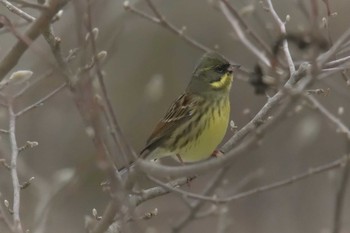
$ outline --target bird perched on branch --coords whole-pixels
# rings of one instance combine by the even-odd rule
[[[233,72],[240,66],[230,64],[227,60],[220,55],[214,52],[210,52],[203,55],[193,73],[190,81],[185,91],[170,107],[164,116],[157,125],[147,141],[146,145],[140,153],[140,158],[153,160],[169,156],[177,157],[180,162],[194,162],[209,158],[212,155],[216,153],[215,149],[222,140],[226,132],[230,117],[230,103],[229,94],[233,78]]]

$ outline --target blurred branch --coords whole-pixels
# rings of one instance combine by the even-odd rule
[[[207,203],[203,200],[196,200],[193,204],[189,205],[190,209],[189,213],[180,220],[173,228],[173,232],[175,233],[179,232],[183,229],[193,220],[199,218],[203,217],[202,216],[198,216],[198,211]],[[211,195],[215,190],[219,184],[221,184],[223,179],[227,173],[230,169],[230,167],[225,167],[218,172],[206,186],[202,192],[201,195],[206,196]],[[239,183],[234,185],[234,189],[237,191],[241,190],[243,188],[249,183],[253,180],[260,176],[261,176],[261,171],[260,169],[247,176],[243,179],[239,181]]]
[[[323,67],[323,65],[329,61],[339,50],[344,43],[350,38],[350,29],[349,29],[343,33],[333,45],[328,51],[318,56],[317,60],[318,66],[319,67]]]
[[[17,117],[21,116],[29,111],[42,105],[44,102],[52,97],[60,91],[64,89],[67,85],[67,83],[65,82],[52,91],[47,95],[34,103],[28,106],[20,111],[16,113],[15,114],[16,118]]]
[[[22,0],[10,0],[13,2],[18,4],[22,7],[24,7],[40,10],[47,10],[47,7],[43,5],[39,4],[36,4],[28,1]]]
[[[312,168],[309,168],[306,172],[298,174],[283,180],[279,181],[250,190],[236,194],[232,196],[221,198],[216,197],[204,196],[199,194],[193,193],[176,188],[170,186],[152,177],[151,180],[163,187],[173,192],[181,195],[185,195],[187,197],[210,202],[215,203],[225,203],[249,197],[250,196],[266,192],[272,190],[280,188],[300,181],[313,176],[336,168],[340,168],[348,158],[346,155],[345,157],[338,159],[324,165]]]
[[[347,151],[346,159],[345,161],[345,165],[341,174],[339,187],[336,193],[335,204],[333,219],[333,224],[332,233],[339,233],[341,228],[342,213],[345,200],[346,188],[347,188],[350,172],[349,151]],[[347,145],[349,148],[350,138],[350,131],[348,127],[338,118],[333,114],[325,107],[313,96],[309,95],[304,96],[312,103],[314,108],[317,110],[331,122],[337,126],[337,132],[344,133],[345,135]]]
[[[186,225],[194,219],[196,218],[196,214],[205,203],[204,201],[200,200],[196,201],[198,202],[193,203],[190,207],[189,213],[180,220],[173,228],[173,233],[177,233],[181,231]],[[211,195],[215,190],[218,185],[219,184],[230,169],[230,166],[222,169],[215,175],[202,192],[202,195],[205,196]]]
[[[99,84],[102,90],[102,96],[107,108],[108,115],[111,120],[107,122],[111,123],[110,127],[112,136],[117,146],[120,148],[122,157],[124,160],[125,164],[129,164],[128,160],[128,156],[132,157],[132,159],[136,159],[138,157],[135,152],[129,144],[123,134],[120,126],[117,120],[117,118],[108,95],[106,86],[104,80],[103,74],[101,69],[100,60],[98,57],[98,50],[97,52],[95,37],[91,35],[93,35],[93,29],[91,19],[91,8],[90,10],[91,2],[88,6],[87,29],[90,36],[89,38],[91,43],[91,47],[95,63],[95,69]]]
[[[275,21],[282,36],[286,36],[287,34],[285,26],[285,23],[283,22],[282,21],[274,9],[271,0],[266,0],[266,2],[268,6],[268,8],[271,13],[274,20]],[[283,42],[283,50],[289,67],[289,71],[291,75],[292,74],[295,72],[295,68],[293,60],[289,50],[288,43],[286,39]]]
[[[247,48],[250,51],[261,61],[267,66],[270,68],[271,64],[269,60],[264,53],[263,53],[249,41],[240,25],[239,21],[234,13],[232,13],[232,8],[229,8],[229,5],[227,1],[220,0],[219,4],[220,8],[223,13],[235,31],[240,40]]]
[[[20,9],[15,6],[9,2],[5,0],[0,0],[0,3],[4,5],[8,10],[24,19],[28,22],[32,22],[36,20],[35,17],[32,16]]]
[[[2,203],[0,205],[0,220],[4,220],[3,221],[8,229],[11,231],[12,231],[13,226],[11,221],[7,214],[4,212],[6,212],[3,206],[2,194],[0,192],[1,201]]]
[[[323,106],[314,96],[310,95],[305,95],[305,99],[306,98],[313,104],[314,108],[324,115],[327,119],[337,126],[339,131],[337,132],[343,133],[345,134],[347,139],[350,140],[350,131],[348,127],[338,118]]]
[[[345,165],[341,174],[339,187],[338,188],[336,193],[335,204],[333,219],[333,224],[332,233],[338,233],[341,231],[342,219],[342,215],[345,205],[346,195],[346,191],[350,174],[350,156],[349,149],[348,149],[346,157]],[[350,148],[349,143],[350,145],[349,139],[348,137],[347,140],[347,147]]]
[[[47,27],[50,23],[52,18],[56,15],[57,12],[61,9],[67,4],[69,0],[51,0],[48,5],[48,9],[42,13],[39,17],[33,24],[26,32],[24,36],[32,41],[36,40],[40,35],[43,29]],[[29,44],[22,40],[18,40],[16,43],[4,57],[0,63],[0,80],[2,80],[13,67],[17,64],[19,60],[27,49]]]
[[[211,50],[190,37],[184,34],[184,29],[181,30],[176,28],[173,24],[166,20],[166,18],[162,15],[158,9],[151,0],[146,0],[147,3],[153,12],[156,16],[157,17],[153,17],[148,15],[147,14],[136,9],[132,6],[130,4],[128,0],[124,1],[124,8],[129,11],[134,13],[144,18],[165,28],[182,38],[188,43],[193,46],[203,51],[203,52],[207,52]]]
[[[264,51],[266,53],[270,56],[273,56],[270,46],[258,35],[257,35],[255,31],[250,28],[237,11],[232,4],[229,3],[228,0],[221,0],[231,12],[235,19],[237,19],[239,23],[243,29],[245,33],[251,36],[256,42]]]

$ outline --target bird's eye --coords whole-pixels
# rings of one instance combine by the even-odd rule
[[[222,64],[224,65],[220,65],[214,68],[214,70],[218,73],[222,74],[226,73],[230,65],[228,64]]]

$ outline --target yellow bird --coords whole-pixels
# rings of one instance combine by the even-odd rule
[[[194,162],[209,158],[214,153],[216,148],[223,138],[227,129],[230,117],[230,103],[229,94],[233,78],[233,71],[240,66],[232,65],[224,58],[215,52],[210,52],[203,55],[193,73],[190,81],[184,93],[173,103],[164,116],[157,125],[147,141],[146,145],[140,153],[140,158],[153,160],[169,156],[177,157],[181,163],[186,162]]]

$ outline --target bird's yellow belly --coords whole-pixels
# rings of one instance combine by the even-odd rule
[[[223,101],[223,106],[220,107],[221,111],[214,111],[213,113],[214,117],[210,116],[204,116],[208,119],[201,119],[206,122],[205,128],[201,134],[185,147],[179,149],[178,153],[184,162],[195,162],[200,160],[207,159],[214,151],[222,140],[225,135],[227,128],[229,120],[230,110],[229,101]]]

